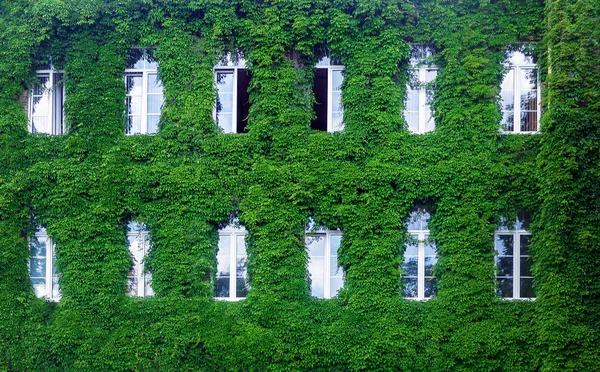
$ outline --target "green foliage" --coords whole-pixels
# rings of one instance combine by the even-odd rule
[[[599,341],[600,162],[599,21],[600,4],[592,1],[442,1],[298,0],[294,1],[140,0],[21,0],[0,2],[0,371],[264,370],[571,371],[594,370],[600,364]],[[537,40],[543,79],[545,108],[540,135],[500,135],[498,98],[506,47],[520,42]],[[500,301],[495,294],[492,233],[501,216],[515,216],[522,208],[533,212],[533,255],[538,298],[534,301]],[[133,47],[154,47],[166,98],[158,135],[124,136],[124,74],[126,53]],[[404,222],[414,204],[426,204],[432,213],[431,232],[438,249],[438,296],[424,303],[402,299],[401,264],[407,236]],[[252,75],[247,134],[221,134],[212,117],[215,94],[213,65],[228,53],[241,53]],[[338,298],[320,301],[310,296],[303,236],[308,218],[345,232],[338,258],[347,278]],[[432,45],[439,70],[433,102],[437,130],[424,135],[410,135],[402,118],[411,41]],[[23,91],[35,81],[35,70],[50,60],[66,72],[66,136],[28,135]],[[218,229],[235,218],[248,229],[250,295],[245,301],[230,303],[213,300]],[[345,67],[343,89],[345,131],[333,133],[311,131],[313,65],[325,55],[340,59]],[[28,243],[37,223],[45,226],[55,243],[62,298],[57,305],[34,297],[28,274]],[[142,299],[125,296],[125,281],[131,262],[126,244],[126,224],[133,218],[148,225],[153,244],[145,265],[152,274],[155,297]]]

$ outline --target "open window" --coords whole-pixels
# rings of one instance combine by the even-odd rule
[[[31,133],[41,133],[59,135],[64,133],[64,99],[65,95],[64,84],[64,71],[56,70],[49,64],[45,69],[37,71],[37,81],[32,87],[29,93],[28,102],[28,118],[29,116],[28,131]]]
[[[425,45],[412,45],[409,74],[409,82],[407,85],[405,108],[403,114],[408,126],[409,131],[413,133],[425,133],[431,131],[435,128],[435,124],[430,105],[434,93],[432,85],[437,75],[437,67],[432,63],[433,49]]]
[[[531,234],[526,230],[529,228],[530,216],[528,213],[520,213],[515,222],[510,222],[505,219],[501,219],[501,223],[496,230],[494,235],[495,241],[494,245],[496,254],[495,260],[497,269],[496,275],[496,279],[498,283],[497,294],[503,298],[514,299],[529,299],[535,297],[533,290],[533,276],[531,270],[532,263],[529,251],[529,246],[531,239]]]
[[[246,264],[247,260],[246,245],[247,230],[242,226],[228,225],[226,227],[219,230],[219,237],[217,259],[217,269],[215,289],[217,299],[234,301],[244,299],[249,291]]]
[[[132,49],[127,59],[127,68],[125,71],[126,95],[127,116],[126,135],[139,134],[152,134],[157,132],[160,116],[164,102],[163,93],[163,87],[158,75],[158,61],[154,58],[150,49]]]
[[[505,69],[505,75],[501,84],[501,98],[502,120],[501,125],[504,132],[511,133],[533,133],[539,131],[539,121],[541,114],[541,92],[537,67],[530,52],[526,46],[523,46],[519,49],[507,52],[507,58],[504,63]]]
[[[127,294],[131,296],[146,297],[155,295],[151,287],[151,274],[144,270],[144,260],[151,246],[148,228],[145,224],[132,221],[128,225],[127,237],[130,254],[132,258],[132,265],[129,273],[127,277]]]
[[[314,77],[313,90],[315,101],[313,106],[315,113],[315,118],[311,124],[311,128],[316,130],[332,132],[343,130],[344,126],[343,121],[343,108],[341,100],[344,66],[337,60],[332,60],[328,57],[324,57],[316,65],[314,71]]]
[[[55,254],[55,247],[45,229],[40,227],[30,241],[29,244],[31,255],[29,263],[29,273],[35,295],[38,297],[53,301],[57,301],[61,298],[58,282],[59,276],[56,271],[55,263],[56,259]]]
[[[409,218],[406,225],[409,235],[409,240],[406,245],[406,249],[404,255],[404,261],[402,267],[404,273],[402,277],[404,285],[403,296],[412,299],[423,300],[435,296],[437,292],[436,279],[433,275],[433,268],[437,260],[437,254],[435,243],[429,239],[429,232],[428,223],[430,215],[426,209],[418,207],[414,207],[411,211]]]
[[[214,113],[214,119],[218,126],[222,129],[224,133],[243,133],[247,132],[247,124],[250,104],[249,99],[249,88],[251,76],[245,65],[245,61],[242,58],[234,60],[229,53],[227,56],[214,67],[215,84],[217,89],[217,98]]]

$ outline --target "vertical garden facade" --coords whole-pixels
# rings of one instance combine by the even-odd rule
[[[336,1],[18,0],[0,2],[0,371],[254,370],[591,371],[600,366],[600,302],[600,89],[600,3],[596,1]]]

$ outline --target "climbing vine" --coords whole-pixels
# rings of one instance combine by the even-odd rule
[[[598,38],[600,5],[587,1],[517,1],[299,0],[293,1],[71,0],[14,0],[0,3],[0,371],[254,370],[576,371],[593,370],[600,363],[599,328],[600,175],[600,94],[595,86],[600,77]],[[541,134],[506,135],[500,131],[499,95],[507,49],[533,43],[544,90]],[[532,253],[536,301],[502,301],[496,294],[493,233],[502,216],[512,220],[523,209],[532,213]],[[126,136],[124,69],[131,48],[148,48],[158,61],[165,100],[157,134]],[[423,303],[402,298],[401,264],[409,237],[405,223],[413,206],[426,206],[432,215],[429,224],[439,259],[435,267],[438,295]],[[223,134],[212,119],[216,95],[213,66],[230,55],[244,59],[251,77],[247,134]],[[304,237],[307,221],[344,231],[338,261],[346,276],[337,298],[322,300],[311,297]],[[424,135],[410,134],[403,118],[411,44],[429,45],[438,70],[432,103],[436,129]],[[214,300],[218,229],[235,221],[246,227],[250,292],[245,301],[227,302]],[[36,82],[36,70],[50,62],[65,73],[65,135],[28,134],[27,91]],[[343,84],[344,131],[331,133],[311,129],[315,98],[312,92],[315,63],[325,55],[345,65]],[[29,242],[39,225],[45,228],[55,244],[62,299],[56,303],[34,297],[28,271]],[[147,225],[153,245],[143,265],[152,275],[153,298],[126,297],[126,279],[132,263],[127,246],[127,225],[132,219]]]

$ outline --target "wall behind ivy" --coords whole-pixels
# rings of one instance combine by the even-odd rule
[[[588,371],[600,365],[599,339],[600,167],[599,27],[600,5],[597,1],[441,1],[297,0],[293,1],[137,0],[17,0],[0,2],[0,371],[254,370]],[[506,47],[524,42],[536,42],[544,92],[542,133],[534,135],[500,135],[498,98]],[[523,209],[533,212],[532,243],[537,299],[533,301],[502,301],[494,295],[493,231],[501,216],[514,216]],[[155,47],[166,99],[158,135],[124,136],[125,58],[131,47]],[[432,212],[431,231],[438,247],[438,296],[425,303],[402,299],[400,269],[407,235],[404,223],[414,203],[426,203]],[[212,68],[218,59],[235,50],[242,53],[252,74],[248,134],[228,135],[220,133],[212,118],[215,93]],[[338,259],[346,275],[344,287],[335,300],[312,299],[305,271],[304,227],[308,217],[345,232]],[[439,70],[433,103],[437,130],[424,135],[409,134],[401,116],[411,42],[433,45]],[[35,70],[50,59],[66,73],[66,136],[28,135],[27,118],[19,98],[35,80]],[[214,301],[212,281],[216,270],[217,230],[235,216],[248,230],[250,292],[246,300],[235,303]],[[345,64],[343,95],[345,131],[334,133],[311,131],[313,65],[327,53]],[[28,276],[28,240],[37,223],[44,225],[55,241],[62,297],[58,304],[35,298]],[[126,243],[126,223],[133,218],[148,225],[154,243],[146,263],[153,276],[154,298],[139,299],[125,296],[126,276],[131,263]]]

